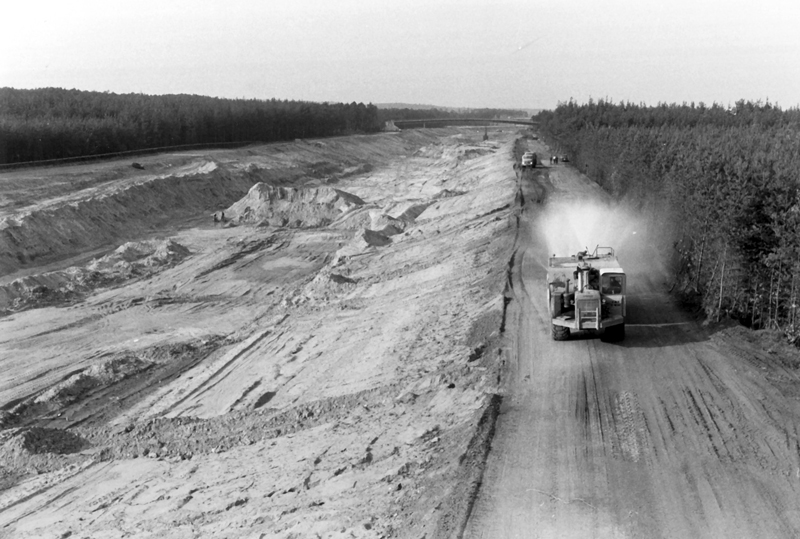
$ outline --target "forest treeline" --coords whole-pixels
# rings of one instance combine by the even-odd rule
[[[414,120],[437,119],[445,118],[450,119],[474,118],[481,119],[504,118],[506,117],[519,118],[528,118],[527,112],[523,110],[507,109],[477,108],[474,109],[466,108],[456,110],[440,108],[414,109],[410,108],[378,108],[378,118],[382,124],[389,120]]]
[[[208,144],[250,141],[267,142],[375,131],[382,129],[377,107],[360,103],[319,103],[287,100],[225,99],[194,95],[168,95],[120,94],[51,88],[27,90],[0,87],[0,164],[66,158],[190,144]]]
[[[0,165],[5,164],[89,156],[146,149],[198,144],[223,144],[239,142],[269,142],[380,131],[388,119],[460,118],[469,117],[488,118],[511,115],[524,116],[524,111],[497,109],[466,109],[457,111],[442,109],[378,109],[374,104],[352,103],[321,103],[289,100],[225,99],[194,95],[167,95],[121,94],[51,88],[27,90],[0,87]]]
[[[694,104],[648,106],[602,100],[581,104],[571,101],[537,115],[543,135],[556,147],[569,154],[575,165],[617,198],[626,199],[640,208],[651,218],[651,224],[666,240],[672,255],[675,289],[686,299],[696,302],[710,318],[732,317],[753,328],[782,329],[793,343],[800,345],[800,119],[800,109],[783,110],[767,102],[739,101],[733,106]]]

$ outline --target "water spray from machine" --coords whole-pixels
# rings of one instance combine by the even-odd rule
[[[649,241],[652,234],[646,218],[616,202],[601,202],[584,200],[550,202],[540,218],[539,225],[547,246],[549,256],[570,256],[587,249],[591,254],[597,246],[613,247],[623,264],[635,264],[639,261],[648,257],[652,260],[653,241]]]

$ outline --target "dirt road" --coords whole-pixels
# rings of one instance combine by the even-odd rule
[[[513,274],[514,299],[509,320],[514,361],[484,479],[464,536],[470,538],[787,538],[800,536],[800,445],[798,435],[800,396],[797,372],[783,365],[780,354],[760,351],[740,328],[711,331],[701,327],[673,304],[666,294],[658,256],[648,248],[657,231],[641,230],[574,169],[561,165],[540,171],[538,181],[550,191],[545,204],[526,203]],[[552,342],[545,299],[544,268],[548,254],[566,255],[596,244],[615,246],[629,277],[629,315],[626,340],[618,344],[604,343],[591,335],[574,335],[569,342]],[[526,182],[523,189],[530,194],[535,186]]]

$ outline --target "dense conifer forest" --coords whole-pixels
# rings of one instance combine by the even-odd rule
[[[369,103],[319,103],[287,100],[225,99],[194,95],[166,95],[120,94],[51,88],[27,90],[0,87],[0,165],[56,159],[85,157],[120,152],[198,144],[224,144],[242,142],[269,142],[379,131],[388,119],[458,118],[470,117],[487,118],[512,115],[525,116],[524,111],[492,109],[466,109],[457,111],[441,109],[380,109]]]
[[[648,106],[602,100],[581,105],[571,101],[538,115],[542,132],[551,144],[570,155],[575,165],[617,198],[628,200],[643,210],[666,239],[674,264],[674,290],[701,308],[712,320],[730,316],[753,328],[770,328],[784,331],[793,343],[800,345],[800,141],[800,109],[783,110],[769,103],[739,101],[733,106],[694,104]]]
[[[152,96],[140,94],[120,94],[49,88],[30,90],[0,88],[0,164],[87,156],[143,149],[195,144],[215,144],[250,141],[267,142],[375,131],[383,127],[377,116],[377,106],[360,103],[318,103],[286,100],[224,99],[193,95],[174,95]]]
[[[469,118],[486,119],[512,117],[513,118],[527,118],[527,114],[525,110],[507,109],[477,108],[476,109],[464,108],[456,110],[451,109],[439,108],[413,109],[414,108],[379,108],[378,113],[378,117],[381,123],[390,120],[412,120],[441,119],[445,118],[452,119]]]

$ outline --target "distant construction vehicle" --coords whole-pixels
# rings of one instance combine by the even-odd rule
[[[521,161],[521,167],[524,168],[530,167],[531,168],[535,168],[538,162],[538,158],[535,152],[528,151],[523,154]]]
[[[568,257],[550,257],[547,272],[547,297],[552,327],[552,339],[558,341],[569,340],[570,330],[588,330],[601,333],[601,340],[609,342],[618,342],[625,338],[626,297],[626,276],[617,259],[613,248],[597,246],[591,255],[587,250]]]

